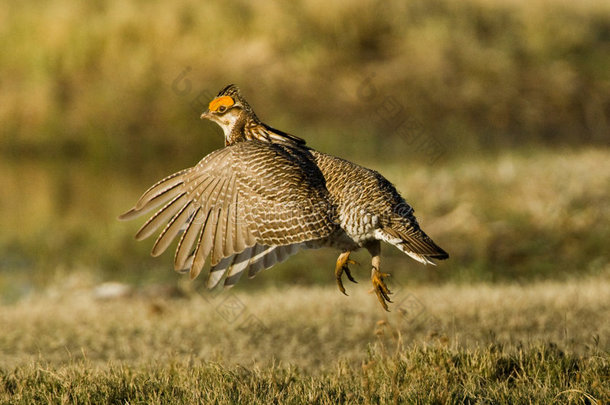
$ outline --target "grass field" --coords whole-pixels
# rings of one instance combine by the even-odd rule
[[[116,215],[131,204],[140,192],[131,180],[115,180],[112,193],[100,193],[84,184],[103,180],[107,174],[31,164],[5,164],[0,179],[5,195],[1,229],[19,229],[19,233],[2,234],[0,326],[0,402],[13,403],[305,403],[411,403],[608,403],[610,370],[610,269],[607,255],[609,206],[610,162],[608,150],[585,148],[576,150],[511,152],[468,159],[451,158],[430,166],[398,162],[363,161],[387,175],[415,206],[424,226],[453,256],[436,268],[420,266],[393,249],[384,248],[382,269],[391,273],[390,287],[395,291],[392,313],[385,313],[368,290],[368,255],[358,251],[354,275],[361,283],[347,285],[349,298],[336,291],[331,269],[337,252],[330,250],[306,252],[227,291],[205,292],[200,279],[192,283],[170,270],[171,256],[149,258],[150,243],[132,240],[139,224],[116,222]],[[121,297],[102,299],[105,282],[116,280],[126,289]]]
[[[73,0],[31,1],[0,3],[0,380],[0,403],[545,403],[610,404],[610,254],[610,2],[602,0],[412,0],[343,0],[199,2],[195,0],[74,2]],[[115,220],[156,180],[195,163],[223,143],[220,128],[197,119],[215,93],[228,83],[238,83],[263,122],[306,139],[309,146],[380,171],[414,207],[420,224],[452,257],[436,267],[419,265],[392,247],[383,247],[381,269],[390,273],[395,305],[386,314],[368,291],[369,255],[356,251],[353,272],[359,283],[347,285],[349,298],[337,292],[332,269],[337,253],[329,249],[307,251],[224,292],[204,292],[201,279],[191,283],[171,270],[171,254],[150,258],[151,240],[136,242],[133,236],[144,220],[126,223]]]
[[[0,307],[0,400],[4,403],[339,403],[445,403],[449,402],[486,403],[574,403],[603,404],[610,399],[608,380],[610,376],[610,298],[610,274],[607,268],[604,276],[563,282],[543,282],[526,285],[454,285],[409,287],[393,285],[395,302],[390,313],[385,313],[363,283],[350,287],[350,297],[343,296],[333,287],[267,289],[245,293],[235,289],[217,293],[199,293],[201,286],[189,284],[178,290],[150,287],[113,298],[102,298],[100,287],[85,278],[73,277],[50,287],[45,293],[13,305]]]

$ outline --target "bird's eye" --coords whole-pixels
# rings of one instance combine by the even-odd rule
[[[222,113],[226,111],[227,107],[223,105],[221,105],[220,107],[219,105],[218,112]]]

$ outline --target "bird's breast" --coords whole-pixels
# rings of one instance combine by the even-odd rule
[[[358,207],[351,207],[339,213],[339,219],[341,227],[349,238],[356,244],[360,246],[366,242],[375,239],[375,230],[379,228],[379,216],[367,209]]]

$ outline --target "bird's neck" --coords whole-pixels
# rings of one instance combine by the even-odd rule
[[[240,142],[251,140],[257,140],[262,142],[275,143],[285,143],[297,145],[305,145],[305,140],[275,129],[261,122],[254,114],[250,116],[240,117],[231,127],[225,129],[225,146],[231,145]]]
[[[246,141],[247,139],[244,129],[246,125],[247,119],[244,117],[240,117],[234,122],[229,126],[223,128],[225,135],[225,146],[227,146],[240,142]]]

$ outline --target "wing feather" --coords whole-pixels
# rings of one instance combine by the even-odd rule
[[[206,209],[209,209],[215,212],[215,221],[209,235],[204,242],[210,244],[210,249],[207,254],[212,253],[211,265],[214,266],[222,259],[222,240],[224,236],[224,229],[226,222],[226,217],[223,212],[222,201],[217,200],[223,193],[223,189],[228,180],[224,178],[220,178],[213,188],[206,203]],[[207,224],[206,226],[206,233],[207,231]]]
[[[223,240],[223,257],[229,256],[235,252],[241,252],[243,249],[236,250],[234,246],[234,238],[233,234],[235,229],[235,207],[233,203],[234,199],[237,194],[234,188],[235,188],[236,179],[233,173],[229,182],[229,186],[223,199],[224,203],[226,221],[225,234]]]
[[[174,259],[175,270],[189,268],[192,279],[200,273],[209,255],[213,274],[208,279],[208,285],[216,285],[226,273],[225,285],[233,285],[247,269],[250,276],[283,260],[298,250],[293,245],[327,236],[336,228],[328,209],[322,202],[330,200],[322,175],[306,148],[286,144],[280,145],[253,140],[235,144],[210,153],[195,166],[173,174],[160,181],[146,191],[131,210],[122,215],[120,219],[131,219],[164,203],[166,204],[142,226],[136,235],[136,239],[145,239],[166,223],[152,249],[152,255],[160,255],[182,231]]]
[[[250,264],[248,272],[248,277],[253,278],[257,273],[261,271],[265,268],[264,263],[264,256],[274,249],[275,249],[275,246],[256,245],[254,252],[250,260]]]
[[[133,208],[119,216],[119,220],[129,220],[144,214],[173,198],[178,194],[182,192],[179,186],[182,184],[184,175],[192,169],[185,169],[168,176],[151,186],[140,198]]]
[[[233,262],[236,256],[231,256],[223,258],[215,265],[211,267],[206,283],[207,288],[213,288],[217,285],[224,275],[226,271]]]
[[[203,226],[203,223],[199,217],[201,211],[201,207],[198,207],[192,215],[185,231],[181,237],[176,252],[174,263],[174,267],[176,271],[184,269],[187,260],[193,246],[198,237],[200,231]]]
[[[148,237],[180,210],[187,201],[186,193],[181,193],[168,203],[145,223],[136,234],[135,238],[139,241]]]
[[[191,279],[194,279],[200,273],[211,250],[213,241],[212,236],[213,230],[215,229],[217,220],[218,210],[210,210],[206,219],[206,222],[200,236],[194,256],[193,263],[191,267],[190,274]]]
[[[234,260],[232,264],[229,268],[227,274],[224,284],[225,287],[231,287],[238,282],[241,277],[249,265],[249,261],[251,257],[253,249],[252,247],[249,247],[244,250],[236,255]]]
[[[275,246],[274,245],[273,249],[269,250],[262,259],[264,268],[265,269],[269,268],[276,264],[278,261],[276,251],[277,253],[277,247]]]
[[[154,244],[152,250],[151,255],[155,257],[163,253],[171,243],[176,236],[180,231],[184,224],[192,213],[189,209],[192,205],[192,201],[188,201],[171,219],[160,234]]]
[[[185,169],[180,171],[166,177],[155,184],[148,189],[141,197],[136,204],[134,208],[138,209],[142,209],[142,207],[154,199],[157,198],[175,187],[183,182],[183,175],[189,172],[192,169]]]

